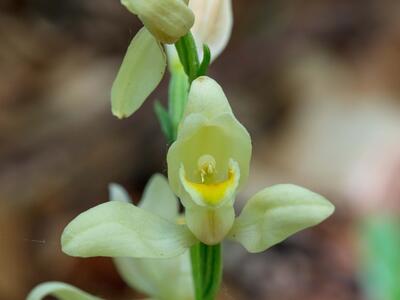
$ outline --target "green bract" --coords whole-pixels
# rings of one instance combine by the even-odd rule
[[[186,1],[178,0],[122,0],[121,3],[130,11],[138,16],[146,27],[160,42],[172,44],[189,31],[194,22],[194,16],[192,12],[188,7]]]
[[[162,79],[166,66],[166,58],[163,50],[161,46],[149,32],[143,27],[133,39],[128,49],[112,87],[111,93],[112,113],[119,118],[128,117],[136,111],[150,94],[157,86]]]

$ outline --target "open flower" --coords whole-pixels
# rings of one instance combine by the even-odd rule
[[[171,186],[174,191],[180,198],[186,210],[186,221],[188,226],[198,239],[207,244],[215,244],[222,240],[232,226],[235,215],[233,204],[237,192],[247,179],[251,155],[251,142],[249,134],[243,126],[237,121],[221,88],[215,81],[207,77],[200,77],[193,82],[189,95],[188,102],[183,120],[178,130],[177,140],[170,147],[167,158],[168,166],[168,175]]]
[[[199,240],[209,245],[218,243],[226,237],[238,241],[250,252],[260,252],[283,240],[298,231],[323,221],[334,211],[333,205],[323,197],[306,189],[290,184],[276,185],[262,190],[250,199],[236,219],[233,204],[237,193],[247,179],[251,153],[250,137],[244,127],[237,121],[221,88],[215,81],[207,77],[200,77],[193,82],[183,120],[180,125],[176,142],[171,145],[167,158],[169,179],[172,190],[180,197],[185,209],[185,224],[177,223],[171,219],[146,209],[145,205],[137,207],[128,202],[114,201],[99,205],[79,215],[65,229],[61,239],[63,251],[69,255],[82,257],[101,256],[145,258],[164,258],[175,257],[182,254]],[[165,185],[164,191],[151,198],[155,201],[154,206],[161,211],[166,210],[166,204],[172,196]]]
[[[193,299],[193,285],[191,273],[191,268],[189,252],[184,250],[183,254],[170,258],[148,258],[114,257],[113,259],[119,273],[126,283],[131,287],[149,296],[155,300],[189,300]],[[178,200],[171,190],[165,177],[156,173],[149,181],[145,189],[144,194],[138,206],[140,211],[145,211],[160,218],[166,222],[174,224],[181,221],[178,211]],[[57,282],[49,282],[41,284],[34,288],[28,296],[26,300],[41,300],[49,294],[61,300],[102,300],[99,298],[91,295],[65,283]],[[109,189],[110,193],[111,206],[122,204],[130,207],[134,207],[128,193],[120,186],[116,184],[111,184]],[[117,235],[128,229],[117,229],[117,227],[122,226],[126,219],[119,220],[116,218],[113,223],[111,220],[103,224],[99,224],[99,228],[110,227],[104,230],[109,233],[114,226],[113,234]],[[126,244],[132,242],[137,246],[138,243],[145,243],[153,237],[149,236],[141,241],[125,240]],[[83,222],[86,217],[94,214],[88,214],[78,218],[78,223]],[[91,231],[91,238],[96,238],[99,232]],[[120,247],[122,239],[116,239],[119,241],[113,246]],[[113,236],[103,235],[102,239],[105,241]],[[113,256],[112,250],[108,249],[109,256]],[[71,249],[69,251],[78,252],[83,250]],[[139,220],[133,216],[133,222],[141,220]],[[68,235],[68,227],[63,236]],[[110,213],[114,209],[109,209]],[[117,225],[120,221],[122,225]],[[177,284],[180,288],[175,288]],[[174,281],[173,285],[169,284]]]
[[[213,79],[203,76],[193,81],[183,119],[178,130],[177,140],[171,145],[167,155],[169,181],[173,190],[180,198],[185,208],[185,218],[188,227],[199,240],[210,245],[218,243],[226,236],[241,243],[251,252],[262,251],[301,229],[317,224],[329,216],[334,210],[333,205],[321,196],[298,186],[288,184],[272,186],[261,191],[249,200],[240,215],[236,220],[233,205],[236,195],[247,179],[251,155],[251,140],[247,131],[237,120],[233,114],[223,90]]]
[[[318,224],[333,213],[335,207],[323,197],[304,188],[290,184],[280,184],[265,188],[251,198],[236,219],[233,205],[237,193],[247,179],[251,155],[251,139],[245,128],[237,121],[221,88],[212,78],[199,77],[192,84],[184,117],[179,127],[177,140],[170,147],[167,159],[170,186],[164,177],[157,175],[150,180],[139,206],[133,205],[123,188],[111,185],[111,201],[97,206],[82,213],[68,224],[61,237],[62,249],[67,255],[83,257],[104,256],[113,257],[122,277],[132,286],[158,299],[190,299],[193,285],[188,282],[190,269],[187,249],[200,241],[210,245],[220,243],[225,237],[239,242],[250,252],[261,252],[300,230]],[[50,294],[66,299],[64,295],[80,295],[70,299],[96,299],[70,286],[59,283],[48,283],[40,286],[33,291],[29,300],[35,300]],[[185,209],[185,221],[178,219],[177,199],[172,190],[180,197]],[[163,279],[164,274],[178,282],[186,282],[178,289],[171,288]]]

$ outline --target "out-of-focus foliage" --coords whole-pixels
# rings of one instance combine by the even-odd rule
[[[387,217],[367,219],[361,228],[361,240],[360,249],[362,256],[362,267],[360,270],[360,275],[363,280],[363,285],[365,289],[368,299],[395,300],[400,299],[400,286],[399,282],[400,278],[400,223],[397,218]]]

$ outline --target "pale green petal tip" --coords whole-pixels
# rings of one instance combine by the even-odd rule
[[[235,220],[235,224],[229,234],[229,237],[239,242],[250,252],[261,252],[280,242],[299,231],[318,224],[330,216],[335,210],[334,205],[322,196],[304,188],[295,185],[287,184],[280,184],[264,189],[251,198],[243,209],[239,217]]]
[[[234,222],[235,214],[234,209],[232,205],[226,205],[228,206],[221,207],[214,209],[210,209],[198,206],[193,207],[189,209],[186,209],[185,217],[187,224],[189,228],[196,237],[199,240],[205,244],[210,245],[214,245],[220,243],[225,237],[229,232]]]
[[[48,296],[53,296],[60,300],[102,300],[102,299],[91,295],[71,285],[65,283],[59,282],[48,282],[37,285],[30,293],[25,300],[41,300]]]
[[[113,257],[130,257],[165,258],[177,256],[182,253],[193,244],[193,237],[185,226],[172,223],[158,216],[131,204],[120,201],[111,201],[97,206],[82,213],[69,223],[62,234],[61,241],[63,252],[71,256],[86,257],[104,256]]]
[[[221,86],[213,79],[207,76],[200,76],[193,81],[190,89],[188,99],[188,103],[185,112],[185,116],[186,116],[192,113],[201,113],[206,117],[210,119],[222,114],[227,113],[232,114],[232,110],[230,106],[227,98]]]
[[[130,203],[132,202],[131,198],[128,193],[121,185],[114,183],[110,183],[109,186],[109,200],[112,201],[120,201]]]
[[[177,198],[172,191],[167,179],[163,174],[155,173],[149,180],[145,188],[139,207],[140,207],[148,211],[168,220],[175,223],[179,213],[179,203]]]
[[[112,107],[112,114],[117,118],[121,120],[129,117],[130,116],[129,114],[125,114],[121,111],[118,109],[114,107]]]

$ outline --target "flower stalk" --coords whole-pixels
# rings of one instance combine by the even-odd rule
[[[190,254],[194,286],[195,300],[213,300],[218,292],[222,277],[222,258],[221,243],[214,245],[209,245],[199,242],[190,248]],[[205,75],[211,60],[211,54],[207,45],[203,45],[203,58],[201,63],[198,56],[195,40],[190,32],[174,43],[181,64],[187,76],[188,83],[187,92],[190,87],[190,85],[197,77]],[[179,73],[179,67],[171,67],[172,77],[169,92],[169,106],[171,112],[171,107],[177,106],[172,95],[180,94],[182,90],[181,86],[174,84]],[[178,125],[182,118],[183,113],[179,115],[179,120],[173,120],[173,133],[165,136],[170,141],[175,141],[177,134]],[[179,110],[183,112],[187,101],[179,101],[182,106]]]
[[[190,248],[193,277],[195,288],[195,300],[213,300],[218,292],[222,277],[222,248],[220,244],[210,246],[200,242]]]

